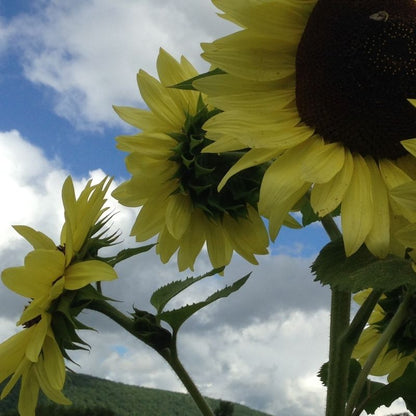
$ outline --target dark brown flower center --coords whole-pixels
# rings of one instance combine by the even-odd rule
[[[416,110],[406,99],[416,97],[416,2],[412,0],[319,0],[311,14],[298,47],[296,62],[296,97],[298,110],[302,120],[324,138],[327,143],[341,142],[352,152],[372,156],[376,159],[384,158],[395,159],[406,154],[399,141],[416,137]]]

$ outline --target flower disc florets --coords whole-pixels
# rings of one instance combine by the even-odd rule
[[[202,125],[220,111],[216,109],[210,111],[200,98],[197,113],[193,115],[187,114],[182,133],[173,133],[169,135],[179,143],[173,150],[173,156],[169,159],[178,163],[178,169],[175,177],[179,182],[179,188],[175,191],[189,196],[195,208],[201,209],[209,217],[220,221],[225,212],[235,219],[248,217],[247,204],[256,208],[258,202],[260,185],[265,169],[263,165],[249,169],[233,177],[219,193],[217,189],[218,185],[226,173],[238,160],[244,152],[222,154],[202,153],[203,149],[213,142],[206,137]]]
[[[399,141],[416,137],[416,110],[406,99],[416,97],[416,3],[412,0],[319,0],[309,19],[298,48],[296,59],[296,97],[298,110],[302,120],[324,138],[326,143],[340,142],[354,152],[377,159],[397,159],[407,153]]]

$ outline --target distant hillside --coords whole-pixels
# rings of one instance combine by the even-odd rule
[[[161,390],[128,385],[81,374],[70,373],[67,377],[64,393],[73,401],[74,406],[59,406],[52,404],[45,398],[41,397],[39,408],[36,416],[64,416],[68,415],[89,416],[200,416],[199,412],[189,395]],[[15,388],[10,395],[0,402],[0,416],[17,416],[16,406],[19,390]],[[233,416],[271,416],[266,414],[235,403]],[[212,408],[216,409],[219,405],[219,400],[208,399]]]

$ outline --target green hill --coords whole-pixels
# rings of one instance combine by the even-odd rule
[[[128,385],[81,374],[68,373],[64,392],[73,402],[74,406],[59,406],[51,403],[44,397],[40,398],[37,416],[65,416],[69,415],[88,416],[201,416],[192,400],[187,394],[177,393],[156,389]],[[18,387],[14,389],[4,400],[0,401],[0,416],[17,416]],[[238,404],[233,404],[234,411],[232,416],[270,416],[263,413]],[[219,407],[220,401],[213,399],[207,399],[214,410]]]

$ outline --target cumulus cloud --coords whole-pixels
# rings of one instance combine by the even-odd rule
[[[209,41],[229,31],[230,24],[216,16],[216,10],[209,0],[163,0],[156,2],[149,0],[122,0],[115,2],[111,0],[74,0],[70,2],[37,0],[37,13],[19,15],[8,23],[8,32],[12,34],[10,45],[17,46],[26,78],[35,83],[49,88],[54,92],[56,113],[71,121],[79,128],[89,129],[119,123],[112,110],[111,105],[141,105],[134,75],[140,67],[154,74],[158,48],[163,47],[178,58],[185,54],[201,70],[207,70],[207,64],[200,59],[200,42]],[[0,21],[0,48],[1,44],[1,25]]]

